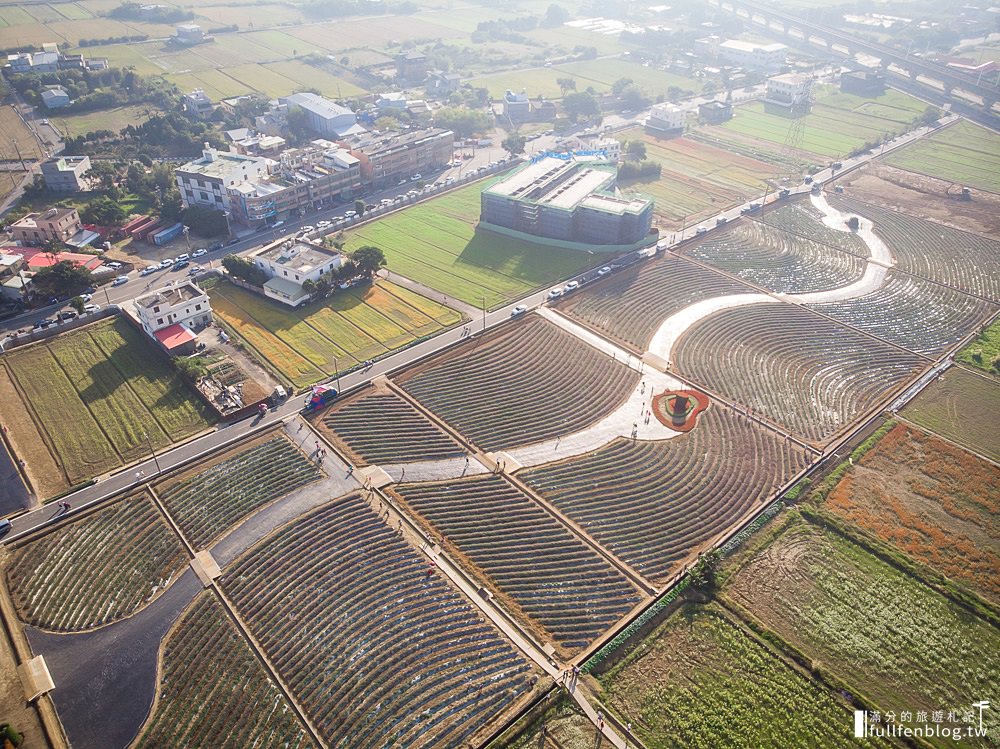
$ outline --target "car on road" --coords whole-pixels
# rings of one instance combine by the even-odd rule
[[[512,309],[511,313],[511,317],[515,317],[525,313],[528,309],[526,305],[517,305]]]
[[[398,181],[397,186],[407,185],[407,180],[405,178]]]
[[[598,276],[604,276],[612,272],[612,268],[609,266],[604,266],[598,270]]]
[[[186,253],[182,253],[175,258],[175,262],[177,262],[186,261],[190,259],[190,254]]]
[[[422,175],[420,173],[416,173],[410,177],[410,181],[413,182],[419,181],[422,179]]]
[[[41,319],[43,320],[36,321],[33,326],[34,329],[39,330],[47,328],[52,325],[56,324],[56,321],[49,319]]]
[[[140,271],[140,276],[147,276],[161,269],[158,265],[151,265],[153,266],[148,266],[144,268]]]
[[[89,303],[84,306],[84,313],[94,313],[101,310],[101,306],[97,304]]]
[[[202,266],[196,264],[191,267],[188,272],[188,275],[193,276],[197,274],[202,272],[203,270]]]
[[[345,218],[348,219],[356,217],[358,212],[351,210],[345,212],[344,216],[341,218]]]
[[[225,244],[225,243],[220,241],[215,243],[211,245],[210,250],[215,251],[224,248]]]
[[[88,293],[84,293],[79,295],[80,299],[85,303],[89,302],[93,299],[92,294]]]
[[[719,216],[716,220],[716,225],[721,225],[726,224],[728,220],[727,217],[723,216]]]
[[[555,299],[563,295],[564,292],[562,287],[555,287],[548,292],[547,299]]]
[[[175,271],[182,270],[190,265],[190,261],[186,259],[180,259],[174,263],[172,270]]]
[[[11,520],[7,519],[2,519],[0,522],[0,537],[7,535],[13,528],[13,524]]]
[[[701,235],[706,233],[709,231],[708,227],[703,226],[699,226],[696,230],[696,235]]]
[[[128,275],[118,275],[114,280],[111,285],[115,287],[122,285],[129,281]]]
[[[332,222],[328,220],[321,220],[316,225],[318,229],[323,229],[330,226]]]
[[[161,269],[165,269],[170,267],[174,262],[174,258],[163,258],[157,266]]]
[[[195,258],[201,257],[208,254],[209,250],[206,248],[199,248],[192,253],[192,257]]]
[[[49,119],[45,118],[41,120],[41,124],[46,126],[50,125],[50,123]]]
[[[63,310],[57,313],[57,318],[62,321],[71,320],[77,318],[78,314],[74,311],[68,310]]]
[[[580,284],[578,281],[572,280],[567,282],[565,286],[565,293],[568,293],[578,288]]]
[[[238,244],[241,240],[238,238],[231,238],[226,244],[230,246]]]

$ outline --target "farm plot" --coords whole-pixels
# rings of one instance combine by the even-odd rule
[[[485,450],[531,444],[578,431],[614,410],[638,382],[638,374],[538,316],[533,315],[490,336],[484,341],[472,341],[403,374],[396,380],[419,400]]]
[[[560,509],[598,541],[643,574],[659,583],[669,578],[692,552],[738,522],[749,510],[770,496],[807,465],[804,452],[727,408],[715,404],[700,416],[695,430],[666,441],[642,442],[620,439],[593,453],[519,473],[519,477]]]
[[[1000,463],[1000,435],[995,416],[1000,410],[1000,383],[990,377],[977,374],[958,367],[952,367],[935,382],[923,390],[903,411],[904,416],[930,431]]]
[[[1000,137],[994,132],[962,119],[953,125],[895,151],[884,158],[886,162],[897,167],[996,193],[1000,192]]]
[[[310,44],[329,51],[336,51],[360,47],[382,50],[393,48],[408,40],[442,40],[465,36],[461,32],[413,15],[390,15],[306,25],[288,29],[287,34],[303,41],[304,45]]]
[[[196,746],[209,739],[218,746],[269,746],[302,749],[315,746],[283,696],[211,593],[205,592],[198,597],[164,641],[157,699],[152,712],[135,745],[137,749],[154,749],[167,746]]]
[[[406,484],[396,487],[394,491],[454,549],[458,557],[493,584],[496,592],[529,620],[540,624],[561,647],[570,652],[581,650],[641,600],[637,591],[621,573],[500,476],[488,475],[446,483]]]
[[[209,464],[198,464],[194,474],[159,488],[162,501],[189,541],[197,548],[202,548],[250,513],[274,500],[322,477],[322,473],[285,436],[273,435],[269,438],[259,439],[249,447],[224,454]]]
[[[113,109],[72,115],[59,115],[51,119],[63,136],[76,137],[100,130],[109,130],[117,133],[129,125],[138,125],[144,123],[151,117],[161,113],[154,105],[130,105]]]
[[[459,312],[395,285],[381,280],[372,285],[339,291],[332,297],[292,310],[231,284],[219,284],[210,291],[213,308],[218,316],[249,344],[268,364],[296,387],[308,385],[347,369],[367,359],[374,358],[438,332],[462,319]]]
[[[373,392],[336,402],[332,408],[326,410],[321,420],[316,423],[354,458],[356,463],[390,463],[438,460],[461,456],[465,452],[462,447],[404,400],[390,392]]]
[[[528,688],[529,667],[504,640],[478,617],[472,607],[401,538],[391,531],[357,494],[331,501],[316,512],[281,529],[238,560],[221,579],[222,585],[287,683],[308,712],[329,745],[366,749],[377,747],[452,747],[461,745]]]
[[[848,690],[865,694],[882,712],[953,710],[960,713],[969,711],[973,702],[994,691],[1000,662],[1000,633],[993,626],[901,571],[834,533],[801,521],[790,523],[772,543],[756,553],[735,573],[726,586],[726,595],[748,609],[753,615],[813,660],[848,684]],[[997,729],[997,717],[986,715],[984,720],[991,733]],[[934,743],[954,745],[942,739]]]
[[[997,306],[982,299],[918,277],[890,271],[884,285],[868,295],[838,302],[808,306],[819,312],[890,342],[934,358],[956,343],[997,310]]]
[[[53,532],[17,548],[6,570],[7,583],[21,619],[32,625],[59,632],[76,631],[109,624],[134,613],[148,604],[165,589],[185,566],[187,557],[180,543],[145,493],[140,492],[118,501],[97,513],[68,524]]]
[[[948,443],[901,423],[891,431],[850,470],[826,498],[826,507],[911,556],[984,595],[1000,604],[1000,525],[997,520],[1000,509],[1000,468]]]
[[[861,278],[867,264],[863,257],[845,252],[802,235],[756,221],[741,221],[738,225],[719,236],[703,241],[687,250],[687,254],[767,290],[783,293],[803,293],[830,289],[847,285]]]
[[[956,354],[956,360],[980,370],[1000,375],[1000,320],[996,320],[983,330],[966,346]]]
[[[897,261],[898,269],[995,301],[1000,301],[1000,241],[961,231],[945,226],[915,218],[905,214],[838,195],[830,196],[830,204],[839,209],[862,214],[874,221],[874,230],[891,249]]]
[[[4,133],[4,139],[0,141],[0,159],[7,161],[19,160],[18,151],[28,161],[41,158],[42,153],[37,139],[11,105],[0,106],[0,132]],[[1,175],[6,179],[7,175]],[[16,141],[17,147],[13,146]]]
[[[490,307],[515,299],[536,288],[567,276],[594,263],[593,257],[584,252],[539,245],[476,229],[474,217],[479,215],[482,183],[476,183],[372,222],[348,233],[345,249],[352,251],[363,245],[374,245],[383,248],[389,269],[477,307],[484,303]]]
[[[18,454],[33,455],[39,434],[61,469],[62,481],[47,477],[46,488],[56,491],[105,472],[148,453],[147,435],[153,447],[164,447],[191,435],[210,425],[208,409],[194,395],[170,364],[144,337],[120,319],[116,319],[89,326],[42,343],[14,350],[0,360],[34,425],[34,431],[19,421],[12,424],[9,434]]]
[[[316,66],[295,60],[287,60],[266,64],[266,68],[271,71],[294,81],[300,86],[304,84],[317,89],[322,95],[339,99],[347,97],[362,96],[366,91],[348,80],[336,76]]]
[[[748,198],[762,194],[766,188],[765,179],[778,177],[777,171],[772,165],[686,138],[661,139],[640,130],[629,130],[619,135],[624,140],[642,140],[646,145],[648,158],[662,165],[662,174],[656,181],[622,182],[655,198],[655,210],[658,216],[666,220],[671,229],[680,227],[685,220],[688,225],[740,203]]]
[[[674,350],[677,369],[694,380],[817,444],[825,442],[888,395],[890,391],[921,370],[926,362],[920,357],[837,325],[801,308],[785,304],[760,304],[720,311],[695,325],[682,336]]]
[[[888,133],[899,133],[908,130],[916,118],[922,114],[927,105],[913,97],[891,89],[877,97],[866,98],[840,92],[819,91],[809,114],[797,118],[770,108],[762,102],[756,101],[737,106],[734,118],[722,125],[699,131],[724,145],[730,143],[751,143],[770,151],[780,160],[791,131],[798,119],[804,120],[800,151],[820,159],[830,159],[844,156],[870,142],[878,142]]]
[[[698,749],[723,746],[844,747],[852,741],[853,721],[848,705],[831,695],[817,682],[793,668],[715,606],[701,607],[691,604],[673,615],[622,664],[602,678],[602,700],[621,719],[632,723],[638,735],[648,747],[684,746]]]
[[[640,352],[645,351],[650,340],[665,318],[695,302],[721,295],[753,292],[750,288],[672,254],[623,269],[560,300],[558,310],[579,320]]]

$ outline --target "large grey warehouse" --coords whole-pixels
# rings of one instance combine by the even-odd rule
[[[629,245],[641,241],[650,232],[654,202],[642,197],[621,195],[616,192],[617,168],[603,159],[592,155],[565,157],[547,156],[526,165],[483,191],[481,197],[481,223],[512,229],[536,236],[557,240],[602,245]]]

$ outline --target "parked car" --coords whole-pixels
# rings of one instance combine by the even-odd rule
[[[0,522],[0,538],[6,535],[13,529],[13,524],[11,520],[7,519],[2,519]]]
[[[202,266],[196,264],[191,267],[188,272],[188,275],[193,276],[203,271]]]
[[[555,299],[563,295],[563,291],[562,287],[555,287],[549,291],[547,297],[550,299]]]
[[[45,329],[52,325],[56,324],[56,320],[47,319],[43,319],[34,323],[33,328],[37,330]]]
[[[114,280],[111,285],[116,287],[127,283],[129,279],[127,275],[118,275]]]
[[[152,266],[148,266],[144,268],[140,272],[140,276],[147,276],[161,269],[157,264]]]
[[[706,233],[709,231],[708,227],[703,226],[699,226],[696,230],[696,235],[701,235]]]
[[[723,224],[727,223],[728,219],[724,216],[719,216],[716,220],[716,225],[723,225]]]
[[[322,229],[327,227],[331,225],[332,222],[328,220],[322,220],[317,223],[317,228]]]
[[[220,241],[215,243],[211,245],[210,250],[215,251],[224,248],[225,244],[225,243]]]
[[[241,240],[238,238],[231,238],[226,244],[230,246],[238,244]]]
[[[528,309],[526,305],[517,305],[512,309],[511,313],[511,317],[515,317],[525,313]]]
[[[71,320],[77,318],[78,314],[74,311],[70,310],[63,310],[58,313],[57,316],[58,319],[64,321]]]
[[[185,259],[181,259],[174,263],[172,270],[175,271],[182,270],[190,265],[190,261]]]
[[[397,186],[407,185],[407,180],[405,178],[398,181]]]
[[[85,303],[89,302],[93,299],[92,294],[88,293],[84,293],[79,295],[79,296],[83,301]]]
[[[122,268],[122,263],[114,261],[105,261],[104,264],[107,267],[116,270]]]
[[[163,258],[158,265],[159,269],[164,269],[168,268],[173,265],[175,259],[171,258]]]
[[[195,258],[201,257],[208,254],[209,250],[206,248],[199,248],[192,253],[192,257]]]
[[[352,218],[356,216],[357,216],[357,212],[352,210],[347,210],[349,211],[346,211],[343,218]]]
[[[565,293],[568,293],[578,288],[580,284],[578,281],[572,280],[567,282],[565,286]]]
[[[598,270],[598,276],[604,276],[612,272],[612,268],[609,266],[604,266]]]
[[[175,262],[177,262],[186,261],[190,259],[190,254],[186,253],[182,253],[175,258]]]
[[[417,173],[410,177],[410,181],[414,182],[422,179],[422,175],[419,173]]]
[[[84,313],[94,313],[101,310],[101,305],[89,303],[84,306]]]

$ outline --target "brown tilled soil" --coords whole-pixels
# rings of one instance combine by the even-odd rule
[[[974,190],[970,201],[959,200],[960,184],[896,168],[875,161],[861,169],[853,172],[836,181],[845,188],[845,195],[959,229],[995,238],[1000,233],[1000,195]]]

